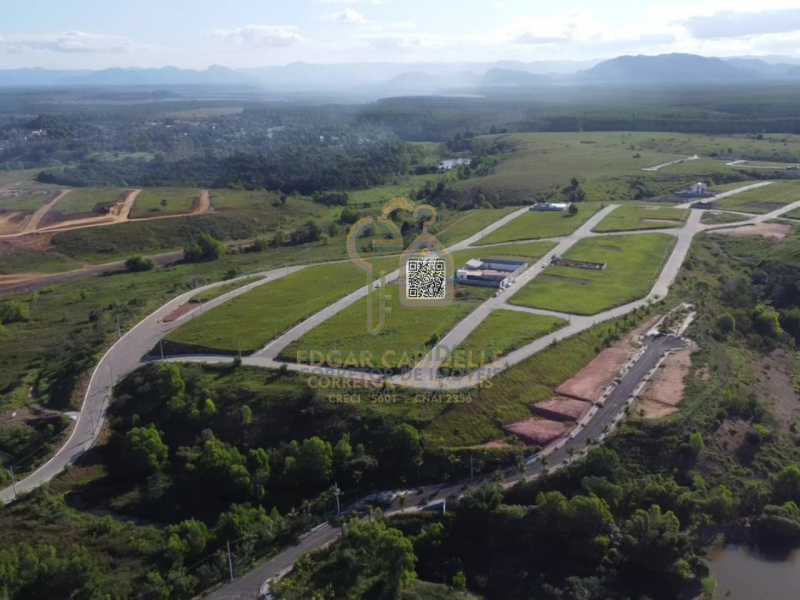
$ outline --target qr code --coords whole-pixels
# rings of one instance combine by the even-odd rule
[[[446,298],[446,261],[442,258],[434,256],[416,256],[408,258],[406,265],[406,294],[408,299],[430,299],[437,300]]]

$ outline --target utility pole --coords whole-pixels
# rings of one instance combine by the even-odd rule
[[[473,472],[474,474],[473,465],[473,456],[474,455],[470,454],[470,481],[472,481],[474,477]]]
[[[230,545],[230,541],[226,542],[227,549],[227,553],[229,572],[229,577],[231,582],[233,582],[234,578],[233,566]]]
[[[163,342],[163,338],[159,340],[160,353],[162,362],[165,359],[164,348]]]
[[[334,486],[333,493],[335,497],[336,503],[336,511],[337,516],[340,515],[341,511],[340,502],[340,497],[341,491],[337,483],[335,483]]]
[[[14,496],[15,501],[17,497],[16,480],[14,469],[13,465],[10,465],[10,472],[12,480],[12,488]]]

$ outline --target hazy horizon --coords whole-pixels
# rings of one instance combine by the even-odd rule
[[[502,61],[597,61],[624,54],[692,53],[707,56],[782,56],[791,61],[800,59],[800,9],[785,0],[766,0],[754,11],[751,3],[714,1],[701,4],[683,0],[666,5],[650,1],[630,6],[622,2],[566,1],[554,6],[533,6],[521,0],[438,2],[435,10],[419,0],[305,0],[282,4],[241,0],[231,6],[205,0],[194,2],[190,10],[173,4],[143,0],[135,5],[112,5],[94,0],[24,2],[12,0],[0,31],[0,68],[94,69],[174,66],[202,70],[211,65],[244,68],[286,65],[299,62],[315,64],[390,63],[484,64]]]

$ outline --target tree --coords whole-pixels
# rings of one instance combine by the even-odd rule
[[[0,303],[0,324],[9,324],[17,322],[24,322],[28,321],[30,317],[28,305],[18,301],[7,301],[9,302]]]
[[[295,467],[297,474],[301,481],[313,486],[323,486],[328,484],[332,475],[333,457],[333,451],[331,444],[314,435],[314,437],[305,439],[299,450]]]
[[[689,446],[691,450],[693,457],[697,458],[704,448],[704,441],[702,435],[698,432],[693,432],[689,438]]]
[[[752,315],[754,328],[762,335],[774,339],[779,338],[783,333],[781,326],[778,312],[770,306],[759,304],[754,310]]]
[[[224,244],[207,233],[203,233],[197,240],[188,244],[184,248],[184,260],[187,262],[204,262],[217,260],[226,253]]]
[[[717,318],[717,327],[721,334],[725,336],[731,335],[735,332],[736,328],[736,322],[734,317],[730,313],[726,313]]]
[[[391,447],[394,454],[400,463],[402,469],[407,473],[413,472],[422,462],[423,449],[420,435],[417,429],[408,424],[402,424],[392,433]]]
[[[570,216],[574,216],[578,214],[579,210],[577,204],[573,203],[570,203],[568,209],[568,213]]]
[[[800,502],[800,466],[793,464],[783,468],[781,472],[777,475],[773,484],[773,497],[777,503],[783,503],[789,501]]]
[[[126,452],[125,456],[132,469],[139,474],[151,474],[162,469],[168,458],[169,449],[162,439],[160,433],[153,424],[143,427],[135,427],[126,434]]]
[[[676,515],[669,511],[663,513],[659,505],[653,505],[648,510],[637,509],[623,527],[623,548],[627,562],[637,569],[651,573],[679,573],[681,569],[678,562],[687,555],[690,545],[688,536],[680,530],[680,523]]]
[[[152,260],[141,255],[137,255],[127,259],[125,263],[126,269],[130,272],[142,272],[151,270],[154,268],[154,264]]]

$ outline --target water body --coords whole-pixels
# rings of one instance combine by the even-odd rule
[[[709,567],[718,584],[715,599],[726,600],[800,600],[800,548],[786,555],[776,556],[767,555],[746,546],[728,545],[712,551],[709,557]]]

